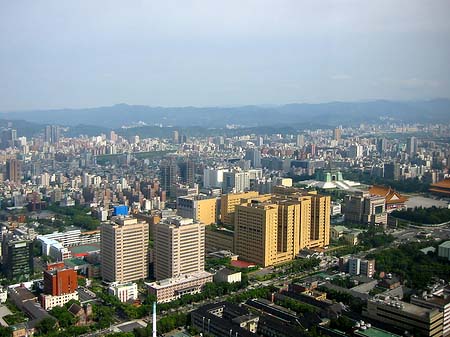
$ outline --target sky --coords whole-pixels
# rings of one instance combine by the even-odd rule
[[[177,1],[111,0],[0,0],[0,111],[107,106],[122,103],[156,106],[225,106],[255,104],[284,104],[298,102],[356,101],[377,99],[416,100],[450,96],[450,0],[232,0]]]

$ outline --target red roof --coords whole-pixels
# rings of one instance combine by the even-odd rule
[[[231,264],[233,267],[242,268],[249,268],[257,266],[255,265],[257,264],[248,262],[244,261],[238,260],[233,260],[232,259]]]

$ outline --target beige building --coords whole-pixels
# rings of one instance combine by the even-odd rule
[[[443,335],[443,313],[434,308],[426,308],[413,304],[401,301],[382,295],[377,295],[374,299],[368,299],[367,308],[363,309],[363,316],[407,330],[411,333],[418,334],[422,336],[439,337]]]
[[[118,217],[112,221],[101,225],[101,231],[102,279],[107,282],[113,282],[124,283],[136,280],[143,279],[148,277],[148,255],[149,225],[145,222],[138,222],[137,219],[129,217]]]
[[[156,296],[158,303],[163,303],[175,300],[186,294],[195,294],[200,293],[205,284],[213,281],[213,274],[204,271],[200,271],[186,275],[179,275],[179,276],[158,281],[147,284],[149,290],[149,294]]]
[[[217,228],[213,226],[207,226],[205,232],[205,249],[207,253],[215,252],[217,251],[226,250],[234,253],[234,231],[221,227]]]
[[[191,218],[197,221],[207,225],[216,223],[218,219],[217,214],[217,206],[218,200],[215,198],[210,198],[205,196],[199,195],[192,195],[188,196],[177,197],[177,215],[178,215],[184,218]]]
[[[154,264],[155,277],[158,280],[175,277],[184,274],[204,271],[205,247],[205,225],[186,218],[177,217],[165,218],[161,223],[155,225]]]
[[[237,205],[241,204],[241,200],[244,198],[254,198],[259,196],[259,193],[255,191],[251,191],[243,193],[233,193],[222,195],[221,200],[221,219],[222,223],[230,225],[234,225],[234,217],[235,209]]]
[[[355,223],[372,224],[387,224],[387,214],[385,205],[386,201],[384,197],[371,195],[367,193],[361,192],[345,196],[344,201],[343,213],[346,221]]]
[[[256,263],[264,267],[289,261],[295,258],[302,248],[315,248],[328,246],[330,238],[330,197],[323,196],[288,187],[275,187],[276,194],[247,199],[241,199],[241,204],[235,207],[235,252],[243,260]]]

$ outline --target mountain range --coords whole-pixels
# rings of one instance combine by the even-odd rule
[[[393,101],[383,100],[360,102],[337,102],[310,104],[303,103],[263,106],[254,105],[226,107],[155,107],[140,105],[119,104],[111,106],[93,108],[41,110],[6,112],[0,113],[0,126],[12,123],[15,128],[24,128],[23,134],[30,135],[34,132],[39,132],[45,124],[55,124],[69,127],[69,131],[71,135],[85,134],[89,135],[115,129],[122,133],[127,135],[131,133],[161,135],[169,133],[172,128],[190,130],[190,134],[202,133],[211,128],[224,128],[228,125],[238,125],[242,128],[264,128],[268,131],[278,129],[293,131],[308,128],[331,128],[339,125],[354,126],[363,123],[379,123],[387,120],[392,122],[405,123],[450,123],[450,99],[435,99],[423,101]],[[135,126],[130,129],[122,128],[124,126]]]

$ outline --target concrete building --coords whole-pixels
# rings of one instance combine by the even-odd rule
[[[56,306],[62,306],[73,299],[78,301],[78,294],[77,289],[78,285],[77,272],[71,268],[65,268],[64,263],[59,263],[49,264],[43,274],[44,278],[44,290],[41,296],[41,302],[42,306],[45,310],[49,310]]]
[[[148,252],[149,226],[147,222],[138,222],[137,219],[129,217],[119,217],[108,223],[103,223],[101,227],[101,243],[102,265],[102,277],[105,282],[113,282],[124,283],[145,278],[148,276]]]
[[[12,280],[25,281],[29,279],[33,273],[33,255],[32,257],[33,242],[13,235],[8,235],[3,239],[2,252],[2,262],[3,272],[7,279]]]
[[[438,246],[438,256],[440,257],[447,258],[450,262],[450,241],[445,241],[447,242],[444,242]]]
[[[20,183],[21,177],[21,162],[18,160],[14,158],[7,160],[6,165],[6,176],[5,178],[11,182],[18,183]]]
[[[179,217],[173,217],[164,219],[159,223],[155,225],[154,268],[154,273],[157,280],[172,278],[184,274],[204,271],[205,247],[205,227],[202,223],[195,222],[191,219],[187,219]]]
[[[195,294],[200,293],[204,285],[213,281],[213,275],[204,271],[201,271],[178,276],[173,278],[169,278],[147,284],[149,292],[149,294],[156,296],[158,303],[163,303],[175,300],[186,294]]]
[[[235,222],[235,246],[236,252],[242,260],[256,263],[263,267],[271,266],[277,263],[277,247],[278,211],[278,205],[270,203],[249,203],[244,205],[240,205],[236,207]]]
[[[136,283],[129,282],[131,283],[126,283],[122,284],[114,283],[108,288],[108,293],[118,298],[121,302],[125,303],[128,302],[132,302],[138,298],[138,287]]]
[[[354,223],[372,224],[387,224],[386,202],[384,197],[378,196],[373,196],[367,193],[357,192],[354,194],[345,196],[344,201],[343,213],[346,221]]]
[[[363,275],[372,278],[375,272],[375,260],[367,260],[354,257],[352,257],[348,259],[348,273],[351,275]]]
[[[191,218],[195,221],[197,221],[207,225],[216,223],[218,219],[217,212],[217,204],[218,202],[216,198],[211,198],[204,195],[199,195],[195,196],[191,195],[192,196],[183,196],[177,198],[177,215],[178,215],[184,218]]]
[[[212,252],[224,250],[234,252],[234,231],[221,227],[207,226],[205,232],[205,249],[207,254]]]
[[[233,171],[229,172],[223,172],[223,183],[222,188],[225,193],[233,192],[240,193],[250,190],[250,173],[247,171]]]
[[[242,274],[241,272],[236,272],[227,268],[220,269],[222,270],[217,271],[215,275],[214,276],[214,282],[223,282],[230,283],[241,282],[241,278]]]
[[[377,295],[373,299],[369,299],[367,303],[367,308],[363,308],[363,316],[378,321],[409,331],[411,333],[416,333],[425,336],[435,337],[442,336],[443,326],[443,313],[436,309],[430,309],[391,298],[389,296]]]
[[[442,336],[446,337],[450,335],[450,297],[448,293],[444,293],[443,289],[440,289],[439,291],[432,294],[427,294],[420,296],[415,295],[411,296],[411,303],[425,308],[432,309],[437,309],[443,313],[443,323]]]
[[[222,337],[252,337],[256,336],[259,317],[250,313],[248,309],[242,306],[227,302],[221,302],[219,303],[211,303],[192,311],[191,315],[192,325],[201,331],[203,335]]]
[[[259,196],[259,193],[254,191],[251,191],[243,193],[233,193],[225,194],[221,196],[221,219],[222,223],[230,225],[234,225],[234,219],[235,209],[237,205],[241,204],[241,200],[244,199],[255,198]]]

